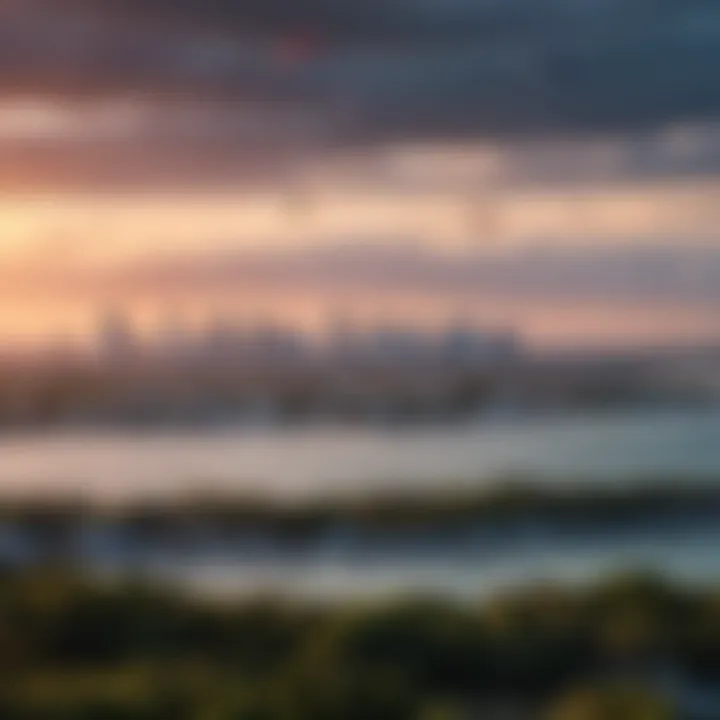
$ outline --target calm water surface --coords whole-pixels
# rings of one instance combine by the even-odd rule
[[[698,478],[720,476],[720,410],[700,410],[689,412],[631,412],[590,416],[569,415],[518,420],[492,420],[461,425],[406,428],[348,428],[325,426],[273,428],[236,428],[146,432],[70,430],[50,433],[8,434],[0,439],[0,478],[5,492],[59,491],[82,492],[92,496],[174,493],[200,488],[267,494],[283,498],[330,492],[375,490],[390,486],[412,490],[456,482],[482,484],[506,475],[522,475],[548,481],[610,482],[650,476]]]
[[[491,484],[503,476],[524,475],[540,482],[626,483],[651,477],[661,480],[720,478],[720,410],[686,412],[639,412],[585,416],[560,416],[520,420],[494,420],[458,426],[396,429],[319,427],[289,428],[235,428],[174,432],[67,431],[50,434],[10,434],[0,439],[0,475],[6,492],[78,492],[98,498],[145,494],[175,494],[200,488],[260,494],[284,499],[323,493],[376,491],[390,486],[412,492],[453,483]],[[506,546],[488,548],[482,541],[440,551],[419,547],[368,557],[351,556],[331,541],[308,556],[287,558],[272,552],[249,553],[214,550],[191,554],[149,553],[128,563],[96,547],[88,549],[88,561],[112,570],[131,567],[136,571],[213,590],[274,592],[327,596],[393,593],[418,590],[481,594],[535,581],[586,579],[618,570],[656,569],[686,580],[720,579],[720,522],[705,527],[647,528],[617,535],[574,538],[546,536],[541,528],[530,527]]]

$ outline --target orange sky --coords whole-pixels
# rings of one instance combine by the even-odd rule
[[[596,226],[590,221],[581,235],[578,224],[582,219],[567,191],[503,194],[505,224],[493,238],[469,238],[472,218],[467,206],[442,194],[400,199],[395,206],[390,197],[342,196],[331,189],[301,223],[286,216],[280,199],[269,194],[198,193],[193,195],[128,196],[28,195],[5,196],[0,202],[0,266],[15,268],[4,292],[0,292],[0,334],[26,340],[56,333],[87,334],[100,308],[111,302],[126,306],[145,322],[161,317],[167,304],[178,305],[189,317],[210,313],[220,305],[246,313],[265,313],[312,325],[332,308],[334,299],[318,294],[281,293],[238,292],[234,297],[209,297],[205,289],[195,294],[190,287],[185,297],[134,297],[125,295],[79,296],[72,284],[48,291],[42,281],[42,271],[91,266],[105,267],[149,257],[215,253],[242,248],[250,250],[278,246],[379,238],[414,238],[443,252],[463,252],[466,245],[485,245],[491,253],[521,246],[573,245],[646,244],[681,227],[687,216],[687,186],[654,188],[592,188],[582,193],[582,200],[596,215]],[[620,306],[609,297],[606,303],[565,303],[479,297],[465,313],[486,322],[516,325],[540,343],[663,341],[667,338],[716,338],[716,314],[705,308]],[[428,323],[456,312],[458,300],[418,296],[402,298],[353,298],[347,305],[372,320],[394,315],[415,322]],[[710,231],[713,211],[720,206],[720,183],[704,186],[705,196],[718,197],[717,204],[708,203],[706,217],[694,216],[696,231],[686,242],[715,243]]]
[[[82,263],[113,262],[166,253],[176,253],[344,241],[409,239],[448,251],[484,244],[493,249],[547,245],[648,244],[667,237],[682,237],[684,242],[716,243],[720,216],[720,180],[600,185],[489,189],[463,193],[443,188],[404,189],[390,186],[358,187],[331,183],[311,189],[299,202],[282,187],[251,191],[238,187],[138,193],[19,192],[0,195],[0,261],[29,260],[40,264],[57,259]]]
[[[456,255],[479,248],[492,254],[535,248],[649,247],[664,243],[720,248],[720,177],[699,179],[632,180],[615,178],[516,183],[467,180],[467,167],[487,167],[490,174],[499,162],[492,147],[458,146],[449,161],[446,150],[421,147],[404,151],[400,165],[376,169],[377,156],[318,157],[285,182],[263,180],[254,184],[225,177],[220,183],[192,178],[192,163],[184,165],[185,176],[144,189],[128,190],[124,184],[78,188],[73,185],[72,153],[62,155],[61,172],[52,182],[24,182],[19,161],[16,188],[11,173],[3,179],[4,193],[0,195],[0,336],[30,338],[58,332],[87,333],[99,309],[109,302],[129,307],[146,323],[161,315],[168,303],[178,305],[190,316],[202,316],[223,305],[244,313],[270,313],[313,325],[339,302],[373,320],[394,315],[425,324],[458,312],[458,298],[405,292],[402,296],[336,298],[310,289],[240,289],[229,297],[215,297],[205,289],[186,287],[182,297],[134,296],[111,289],[93,294],[79,292],[72,278],[78,269],[87,273],[163,257],[212,257],[231,252],[350,243],[420,244],[442,254]],[[478,294],[463,312],[491,323],[514,324],[541,342],[661,340],[667,337],[716,337],[714,312],[709,306],[620,304],[613,298],[568,302],[541,298],[521,299]],[[84,169],[112,175],[113,167],[105,153],[85,148]],[[46,281],[49,273],[55,280],[51,288]]]

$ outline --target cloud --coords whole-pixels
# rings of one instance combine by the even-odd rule
[[[664,3],[661,10],[643,9],[643,4],[602,3],[561,5],[545,0],[530,3],[428,2],[361,0],[49,0],[11,6],[0,22],[0,89],[86,93],[165,92],[202,97],[241,97],[269,103],[304,101],[317,104],[334,117],[340,137],[367,142],[388,137],[477,135],[627,129],[720,113],[720,90],[714,71],[720,61],[720,8],[712,4]],[[288,40],[299,39],[314,47],[307,62],[287,64],[281,48]]]
[[[169,308],[212,316],[219,307],[251,317],[266,314],[293,322],[313,322],[341,310],[373,322],[401,317],[411,322],[427,322],[464,315],[492,325],[512,325],[537,342],[631,343],[710,340],[717,337],[717,315],[720,308],[720,248],[684,248],[682,241],[660,247],[550,248],[512,252],[453,254],[420,248],[389,237],[383,245],[358,242],[342,247],[320,247],[281,251],[209,252],[194,255],[158,257],[119,266],[89,267],[57,257],[41,262],[7,262],[0,267],[0,284],[4,300],[15,308],[30,307],[23,315],[25,325],[51,317],[59,324],[70,323],[73,312],[82,314],[77,329],[87,333],[92,315],[109,304],[160,317]]]
[[[450,254],[395,242],[341,245],[290,250],[229,253],[147,260],[113,270],[110,276],[94,277],[94,282],[135,292],[181,291],[192,294],[210,290],[341,291],[397,295],[411,293],[429,296],[504,296],[509,298],[572,301],[663,303],[682,305],[712,306],[720,304],[720,247],[684,247],[680,239],[675,245],[638,247],[546,248],[513,252]]]

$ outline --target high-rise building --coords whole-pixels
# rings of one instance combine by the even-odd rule
[[[516,355],[519,350],[519,343],[515,334],[510,331],[486,331],[480,330],[467,323],[459,322],[453,325],[445,332],[441,342],[441,355],[446,363],[465,367],[488,362],[495,362],[509,359]]]
[[[171,361],[181,361],[189,359],[195,352],[197,344],[196,338],[192,335],[183,319],[178,313],[170,311],[160,324],[157,331],[157,349],[164,359]]]
[[[127,315],[116,309],[111,309],[101,317],[98,332],[98,353],[103,360],[114,363],[120,363],[125,362],[136,357],[140,349],[139,341],[131,320]]]

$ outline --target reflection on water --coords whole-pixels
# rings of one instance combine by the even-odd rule
[[[484,483],[510,474],[566,481],[625,481],[644,476],[676,478],[720,477],[720,413],[714,409],[683,412],[638,411],[582,417],[567,415],[519,420],[491,420],[456,426],[429,426],[402,429],[317,426],[286,428],[236,428],[178,433],[67,432],[48,434],[8,435],[0,440],[0,463],[5,492],[70,491],[94,497],[134,495],[140,493],[174,494],[196,488],[263,494],[286,498],[310,494],[371,491],[394,486],[413,490],[455,482]]]

